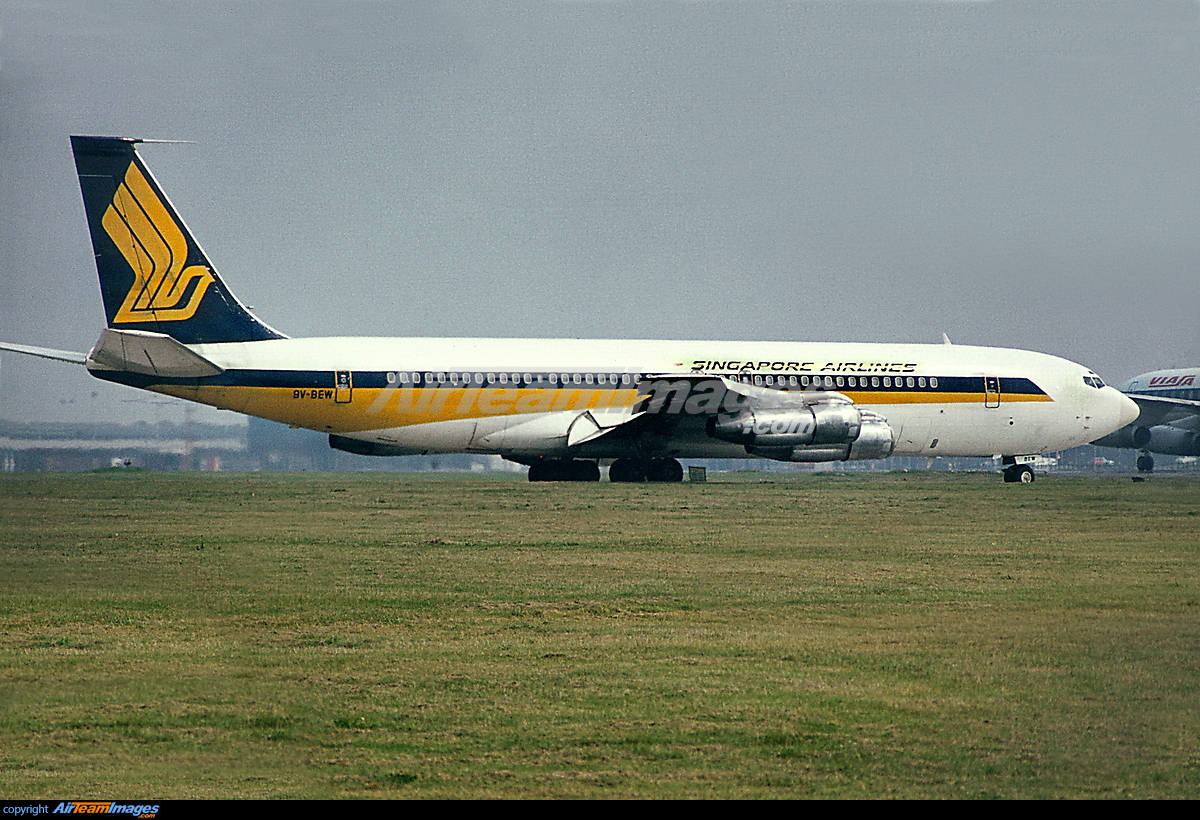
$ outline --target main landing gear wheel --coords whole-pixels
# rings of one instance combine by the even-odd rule
[[[1004,469],[1003,474],[1005,483],[1032,483],[1035,479],[1035,475],[1032,468],[1028,465],[1024,464],[1010,466]]]
[[[622,458],[613,462],[609,474],[610,483],[638,483],[642,482],[671,483],[681,482],[683,478],[683,467],[676,459],[636,459]]]
[[[647,481],[653,482],[672,483],[683,482],[683,469],[681,463],[674,459],[652,459],[647,470]]]
[[[1149,453],[1143,453],[1136,458],[1136,469],[1140,472],[1152,472],[1154,468],[1154,459]]]
[[[640,460],[622,458],[614,461],[610,468],[609,475],[610,483],[638,483],[646,481],[645,462]]]
[[[583,460],[544,459],[535,462],[530,465],[528,476],[529,482],[562,481],[591,482],[598,482],[600,478],[598,462]]]

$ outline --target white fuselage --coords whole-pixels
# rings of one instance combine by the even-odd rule
[[[572,448],[570,431],[584,413],[614,427],[630,416],[639,396],[638,379],[685,374],[709,374],[781,390],[823,389],[840,393],[883,417],[895,433],[894,455],[987,456],[1052,452],[1089,442],[1133,420],[1137,408],[1118,391],[1102,385],[1086,367],[1055,357],[1027,351],[972,346],[702,341],[333,337],[190,345],[191,349],[225,371],[215,379],[142,380],[138,386],[261,417],[393,448],[394,452],[491,452],[507,455],[576,455],[601,458],[627,456],[629,445],[612,435]],[[655,443],[660,452],[681,457],[746,457],[744,447],[706,435],[701,424],[682,424],[672,440]]]

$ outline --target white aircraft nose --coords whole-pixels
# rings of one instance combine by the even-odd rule
[[[1140,413],[1140,408],[1134,401],[1127,396],[1113,389],[1119,399],[1119,417],[1120,421],[1117,429],[1133,423],[1138,417]]]

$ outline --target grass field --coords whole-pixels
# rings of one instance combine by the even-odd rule
[[[907,798],[1200,797],[1200,484],[1190,479],[1055,478],[1005,486],[997,476],[934,474],[755,476],[693,485],[527,484],[515,479],[368,474],[199,475],[119,472],[0,477],[0,798],[441,797],[902,797]]]

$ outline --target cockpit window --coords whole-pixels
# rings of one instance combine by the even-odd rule
[[[1102,380],[1097,376],[1089,375],[1083,377],[1084,384],[1094,388],[1102,388],[1105,386]]]

